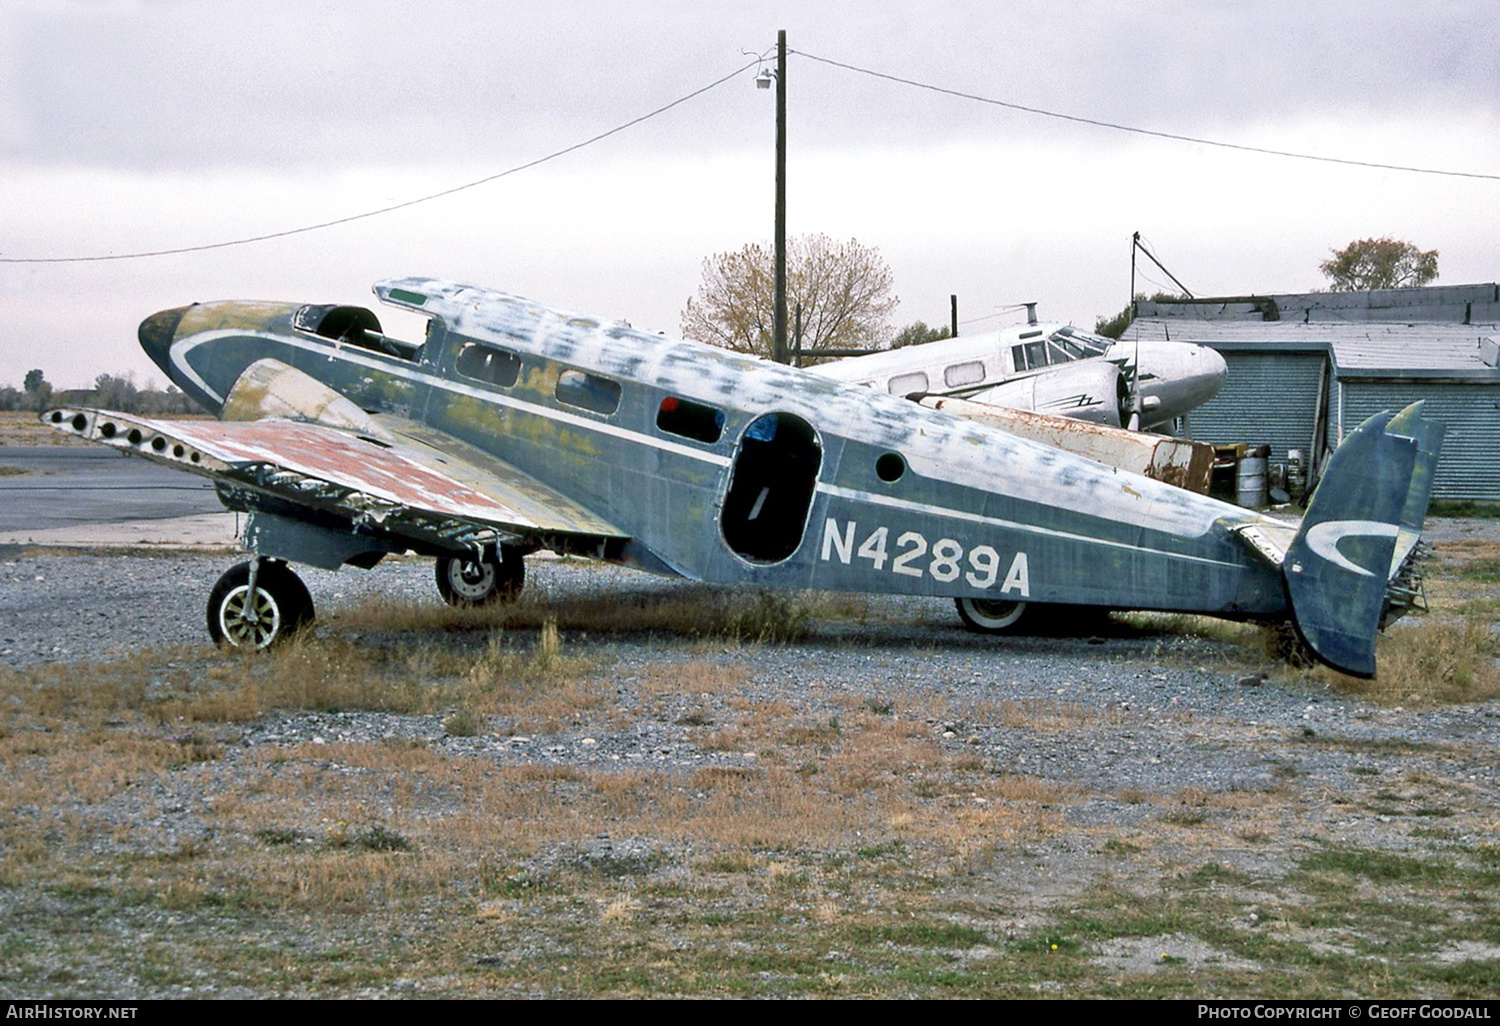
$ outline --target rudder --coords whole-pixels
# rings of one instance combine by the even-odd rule
[[[1398,542],[1409,551],[1425,515],[1443,427],[1421,417],[1421,402],[1392,415],[1389,411],[1373,416],[1347,437],[1331,458],[1282,566],[1294,622],[1299,635],[1317,657],[1339,671],[1367,678],[1375,675],[1375,637],[1386,607],[1388,584],[1400,568],[1394,565]]]

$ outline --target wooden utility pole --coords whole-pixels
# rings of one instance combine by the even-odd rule
[[[786,32],[781,29],[778,33],[776,85],[776,178],[774,258],[775,264],[774,298],[773,361],[784,364],[788,362],[786,284]]]

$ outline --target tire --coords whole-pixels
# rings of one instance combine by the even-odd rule
[[[999,601],[965,598],[956,598],[955,603],[960,618],[969,630],[990,634],[1020,634],[1029,628],[1028,603],[1019,601]]]
[[[508,554],[501,550],[499,559],[472,560],[461,557],[439,557],[436,562],[435,573],[438,589],[445,602],[457,607],[472,607],[512,601],[519,595],[524,584],[525,564],[520,556]]]
[[[237,564],[221,576],[210,593],[207,609],[207,631],[216,645],[228,648],[258,650],[276,646],[311,624],[314,618],[313,602],[305,585],[284,562],[262,560],[257,575],[252,619],[246,620],[243,615],[249,598],[249,562]]]

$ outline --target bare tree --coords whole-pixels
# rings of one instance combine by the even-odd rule
[[[787,266],[788,335],[792,335],[791,312],[801,304],[802,350],[808,354],[825,348],[877,348],[889,339],[889,319],[899,300],[891,294],[894,278],[878,251],[852,240],[840,244],[819,233],[789,240]],[[770,245],[750,244],[735,252],[722,253],[703,259],[703,278],[696,297],[688,299],[680,327],[687,338],[767,357],[771,352],[774,317],[774,256]]]
[[[1421,286],[1438,278],[1438,254],[1436,250],[1423,252],[1412,243],[1383,237],[1378,239],[1363,239],[1352,242],[1342,250],[1333,250],[1333,257],[1319,264],[1321,272],[1332,281],[1331,291],[1352,291]]]

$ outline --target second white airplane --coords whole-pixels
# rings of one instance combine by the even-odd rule
[[[844,359],[811,368],[816,373],[847,383],[865,385],[897,395],[927,394],[953,396],[984,404],[1081,419],[1114,427],[1150,429],[1165,425],[1212,399],[1222,386],[1228,369],[1221,354],[1201,345],[1161,341],[1116,341],[1061,324],[1029,323],[982,334],[954,338]]]

